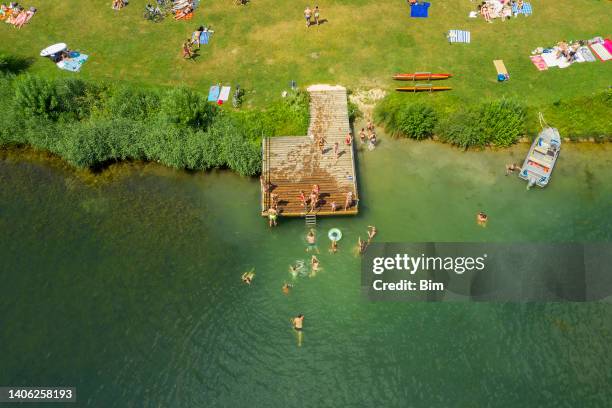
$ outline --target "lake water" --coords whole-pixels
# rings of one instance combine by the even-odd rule
[[[503,175],[505,162],[522,162],[527,144],[497,152],[464,152],[434,143],[417,143],[384,139],[374,152],[359,152],[360,216],[319,220],[322,271],[314,277],[292,279],[287,267],[298,259],[306,260],[303,220],[283,220],[273,231],[259,215],[259,182],[222,171],[190,174],[153,165],[126,164],[114,166],[104,174],[85,178],[57,166],[35,160],[20,160],[5,155],[0,162],[0,385],[76,386],[79,407],[394,407],[559,406],[608,407],[612,399],[612,305],[604,303],[564,304],[369,303],[360,292],[360,261],[353,250],[358,235],[364,237],[368,224],[379,228],[378,241],[478,241],[521,242],[612,241],[612,146],[565,145],[549,187],[526,192],[524,181]],[[329,255],[324,235],[331,226],[343,230],[339,254]],[[300,312],[305,314],[304,344],[299,348],[288,320]],[[487,229],[475,226],[475,214],[482,209],[490,215]],[[251,287],[241,284],[240,274],[255,267],[256,276]],[[295,284],[289,296],[280,291],[284,281]]]

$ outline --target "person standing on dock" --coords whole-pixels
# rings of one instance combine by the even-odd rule
[[[353,202],[353,195],[352,191],[350,191],[346,193],[346,197],[344,209],[346,211],[350,208]]]
[[[326,141],[324,137],[322,135],[318,140],[318,145],[322,155],[323,153],[324,155],[324,150]]]
[[[336,212],[337,208],[337,203],[334,201],[332,201],[331,204],[331,212]]]
[[[317,206],[318,202],[318,194],[313,190],[310,194],[310,211],[313,212],[314,212]]]
[[[298,197],[299,201],[301,202],[303,206],[305,211],[307,210],[307,200],[305,194],[303,190],[300,190],[300,193]]]
[[[336,164],[338,160],[339,156],[339,143],[335,141],[333,149],[334,157],[334,164]]]
[[[349,131],[345,139],[345,143],[347,146],[351,146],[352,142],[352,135],[350,131]]]

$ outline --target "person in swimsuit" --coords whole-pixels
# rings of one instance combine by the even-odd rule
[[[331,242],[331,246],[329,250],[330,253],[334,254],[338,251],[338,247],[337,240],[332,240]]]
[[[324,153],[325,143],[326,142],[324,137],[320,137],[318,141],[318,145],[320,149],[322,155]]]
[[[348,146],[350,146],[352,142],[352,136],[350,132],[351,131],[349,131],[345,139],[345,144]]]
[[[318,196],[313,190],[310,195],[310,212],[314,212],[317,206],[318,202]]]
[[[298,197],[299,200],[302,204],[305,210],[307,209],[307,202],[304,191],[302,190],[300,190],[300,193]]]
[[[282,290],[283,294],[288,295],[290,291],[290,290],[293,286],[290,284],[286,282],[285,282],[282,287]]]
[[[365,143],[366,141],[366,135],[365,130],[363,127],[359,133],[359,136],[362,143]]]
[[[279,195],[274,193],[271,194],[272,207],[276,209],[278,207],[278,203]]]
[[[334,157],[334,164],[337,163],[339,156],[339,143],[335,141],[333,149]]]
[[[246,272],[242,274],[241,278],[242,282],[247,284],[250,285],[254,279],[255,273],[253,268],[251,271]]]
[[[188,38],[183,44],[183,49],[182,47],[183,53],[183,58],[186,59],[190,59],[193,57],[193,53],[190,46],[190,41]]]
[[[308,5],[304,11],[304,15],[306,22],[307,29],[312,24],[310,23],[311,17],[312,12]]]
[[[316,250],[318,253],[318,250],[316,246],[316,237],[314,229],[310,229],[306,236],[307,245],[306,252],[310,252],[312,250]]]
[[[320,25],[320,19],[319,21],[320,15],[320,11],[318,5],[316,5],[314,9],[313,15],[314,19],[314,22],[317,26]]]
[[[334,201],[332,201],[331,204],[331,210],[332,212],[336,212],[337,208],[337,203]]]
[[[367,123],[367,129],[369,132],[373,132],[374,131],[374,127],[373,123],[370,118]]]
[[[313,274],[319,270],[320,263],[318,259],[315,255],[312,255],[311,260],[311,267]]]
[[[515,163],[510,163],[512,164],[506,164],[506,176],[512,173],[516,170],[519,170],[519,166]]]
[[[346,198],[344,208],[345,212],[346,211],[350,208],[353,202],[353,195],[352,191],[350,191],[346,193]]]
[[[278,213],[276,209],[274,208],[269,208],[268,212],[269,224],[270,227],[276,227],[277,225],[277,219]]]
[[[376,227],[374,226],[368,226],[368,245],[375,236],[377,232]]]
[[[361,240],[361,237],[358,237],[358,241],[357,250],[360,255],[364,253],[367,246],[367,244],[365,241]]]
[[[204,31],[204,27],[202,26],[201,26],[193,33],[191,42],[192,46],[194,45],[198,48],[196,49],[200,49],[200,44],[201,36]]]
[[[302,334],[304,319],[304,314],[300,314],[292,319],[291,320],[293,328],[297,333],[298,337],[298,347],[301,346],[303,337],[303,332]]]
[[[481,226],[485,227],[488,220],[488,216],[483,212],[482,211],[478,213],[476,218],[477,220],[477,224]]]

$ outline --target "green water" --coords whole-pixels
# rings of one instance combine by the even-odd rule
[[[461,152],[442,145],[384,140],[376,151],[359,153],[360,217],[320,220],[319,233],[335,225],[345,233],[337,255],[329,255],[321,238],[321,270],[314,278],[297,278],[290,296],[282,295],[281,284],[291,280],[288,264],[305,257],[302,220],[284,220],[272,231],[258,215],[259,182],[223,172],[189,174],[153,166],[124,165],[113,168],[112,181],[101,175],[92,181],[43,163],[2,158],[0,165],[0,385],[75,385],[79,402],[69,406],[108,407],[544,407],[609,407],[612,403],[612,304],[529,304],[369,303],[361,297],[359,259],[351,250],[359,234],[364,237],[367,224],[379,227],[378,241],[612,241],[612,146],[565,146],[549,188],[525,192],[525,182],[504,175],[503,163],[522,160],[527,145],[500,152]],[[305,313],[304,345],[299,349],[288,318]],[[256,267],[255,281],[250,288],[240,283],[241,272]],[[473,217],[482,209],[490,215],[488,228],[476,227]]]

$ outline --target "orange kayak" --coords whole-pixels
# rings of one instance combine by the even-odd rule
[[[419,72],[415,73],[401,73],[393,75],[393,79],[398,80],[406,81],[429,80],[441,80],[450,78],[453,74],[443,73],[436,73]]]
[[[444,91],[453,89],[451,87],[437,86],[426,86],[420,85],[422,86],[414,86],[402,87],[396,88],[396,91],[403,92],[427,92]]]

